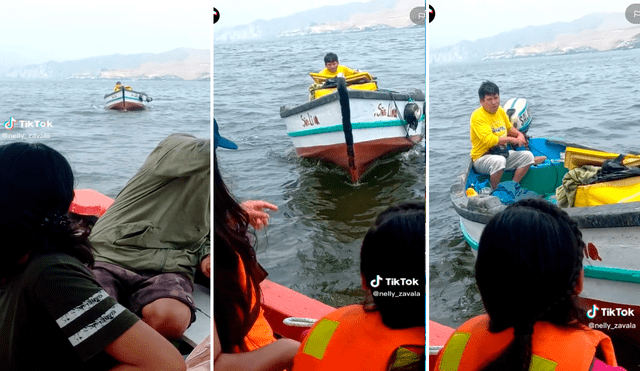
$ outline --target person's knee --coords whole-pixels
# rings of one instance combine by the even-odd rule
[[[191,323],[191,309],[183,303],[177,300],[169,298],[161,298],[143,307],[142,312],[142,319],[153,328],[168,339],[176,339],[182,336],[185,331]]]
[[[526,159],[526,161],[529,165],[527,166],[529,166],[534,163],[534,156],[532,152],[528,151],[524,151]]]
[[[505,157],[501,156],[495,156],[494,161],[492,164],[490,171],[490,175],[493,175],[497,173],[505,170],[507,161]]]

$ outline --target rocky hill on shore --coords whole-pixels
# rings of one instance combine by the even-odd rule
[[[474,41],[463,41],[450,46],[429,50],[429,65],[459,62],[469,62],[485,60],[571,54],[640,48],[640,25],[632,24],[627,21],[624,13],[595,13],[570,22],[561,22],[540,26],[531,26]]]
[[[126,55],[119,54],[95,57],[78,60],[61,62],[48,62],[40,64],[13,67],[0,77],[6,78],[39,79],[122,79],[137,80],[141,79],[176,80],[210,80],[210,49],[201,49],[179,48],[163,53],[149,53]]]

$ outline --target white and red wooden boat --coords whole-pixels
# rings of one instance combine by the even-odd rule
[[[124,111],[129,111],[142,110],[147,108],[147,104],[153,100],[145,93],[132,90],[129,86],[123,87],[111,93],[106,94],[104,97],[106,109],[110,109]]]
[[[358,181],[377,159],[391,153],[408,150],[421,141],[424,136],[425,128],[424,108],[425,94],[419,90],[403,93],[380,90],[373,91],[347,89],[345,78],[337,78],[337,91],[295,107],[281,106],[280,115],[284,120],[287,127],[287,132],[292,141],[297,154],[301,157],[321,160],[338,165],[348,171],[353,182]]]

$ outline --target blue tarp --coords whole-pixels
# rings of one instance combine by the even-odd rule
[[[525,198],[542,197],[535,192],[521,187],[519,183],[511,181],[500,182],[497,188],[493,191],[492,195],[498,197],[502,203],[508,205]]]

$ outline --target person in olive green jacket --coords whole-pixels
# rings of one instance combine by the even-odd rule
[[[95,250],[95,266],[93,271],[97,279],[107,292],[168,339],[178,339],[195,319],[194,286],[193,282],[196,269],[200,269],[206,277],[210,276],[210,139],[198,139],[188,134],[172,134],[158,144],[135,175],[117,195],[113,204],[98,220],[91,232],[90,240]]]

